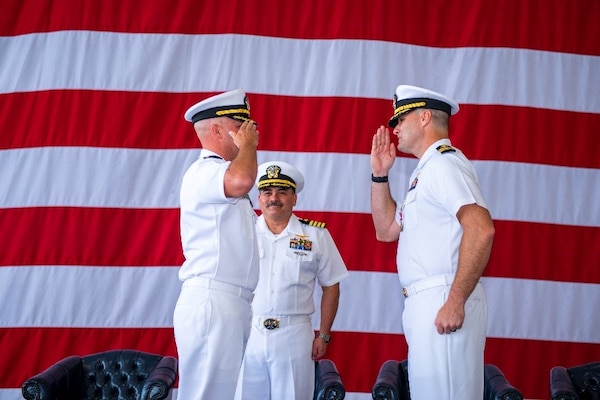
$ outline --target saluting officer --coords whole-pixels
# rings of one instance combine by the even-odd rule
[[[256,180],[258,132],[254,121],[250,119],[250,109],[247,95],[239,89],[213,96],[190,107],[183,118],[192,123],[202,146],[199,157],[189,168],[183,177],[180,196],[181,218],[181,238],[185,260],[178,273],[183,284],[174,312],[174,329],[179,361],[179,375],[178,398],[185,400],[233,399],[237,380],[250,329],[252,292],[258,281],[258,253],[255,230],[256,215],[247,195]]]
[[[349,275],[344,262],[329,232],[324,223],[299,218],[292,212],[298,197],[304,186],[304,177],[298,169],[288,163],[280,161],[270,161],[259,166],[257,184],[259,192],[258,199],[262,213],[256,225],[260,259],[260,276],[253,302],[253,313],[252,328],[242,367],[237,395],[238,399],[293,399],[312,400],[315,383],[315,367],[314,360],[324,356],[331,337],[331,328],[337,312],[340,293],[339,282]],[[310,316],[315,312],[313,292],[317,283],[322,287],[320,329],[315,338]]]
[[[388,124],[398,139],[397,149],[420,159],[406,187],[404,202],[396,203],[392,198],[387,176],[395,160],[396,150],[386,127],[380,127],[372,138],[371,159],[372,174],[371,195],[372,216],[378,240],[389,242],[399,240],[397,255],[397,268],[405,299],[403,318],[404,333],[408,346],[408,372],[411,400],[444,399],[448,400],[481,399],[483,395],[484,373],[484,351],[487,322],[487,307],[485,293],[479,281],[489,259],[494,233],[493,221],[488,210],[473,167],[461,151],[453,147],[449,139],[448,121],[460,108],[455,101],[440,93],[414,86],[401,85],[396,88],[394,99],[394,113]]]

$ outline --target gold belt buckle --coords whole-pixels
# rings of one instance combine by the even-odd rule
[[[271,330],[279,328],[279,321],[278,319],[270,318],[264,320],[263,324],[266,329]]]
[[[402,291],[404,297],[407,298],[409,295],[408,290],[405,288],[403,288]]]

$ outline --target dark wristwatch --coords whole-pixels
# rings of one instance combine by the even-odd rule
[[[319,331],[318,337],[324,340],[326,344],[330,344],[329,343],[331,339],[331,335],[327,334],[327,335],[320,332]]]

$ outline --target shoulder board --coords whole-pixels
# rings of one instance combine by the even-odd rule
[[[439,146],[435,149],[437,150],[442,154],[449,152],[454,152],[457,150],[451,146],[446,144],[443,144]]]
[[[305,218],[299,218],[299,220],[301,223],[320,228],[324,228],[326,227],[326,223],[307,219]]]

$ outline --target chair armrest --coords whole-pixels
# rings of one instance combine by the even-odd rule
[[[345,398],[345,389],[338,371],[333,361],[326,359],[323,359],[315,361],[315,385],[314,400],[341,400]]]
[[[566,368],[562,366],[554,366],[550,372],[550,390],[551,400],[578,400],[579,397]]]
[[[486,364],[484,367],[484,377],[485,381],[484,390],[484,400],[523,400],[523,397],[519,390],[512,386],[498,367],[492,364]]]
[[[40,373],[26,380],[22,386],[22,394],[25,399],[32,400],[47,400],[65,398],[78,398],[80,395],[80,383],[82,379],[81,357],[75,356],[70,356],[59,361]]]
[[[382,364],[374,385],[372,389],[372,398],[376,400],[402,400],[406,399],[407,388],[403,387],[404,379],[402,375],[404,373],[401,367],[401,362],[394,360],[388,360]]]
[[[161,400],[167,398],[175,383],[177,376],[177,360],[175,357],[165,356],[159,362],[149,375],[144,384],[142,389],[141,400]]]

